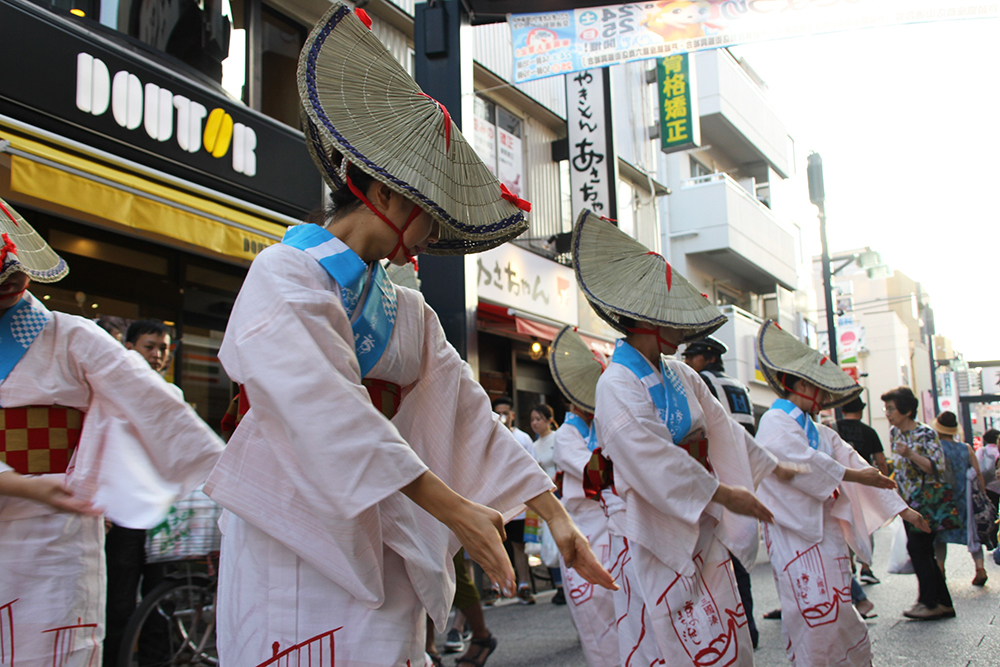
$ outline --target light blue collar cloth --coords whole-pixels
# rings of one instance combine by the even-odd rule
[[[660,417],[667,425],[674,443],[680,443],[692,428],[692,419],[685,388],[676,373],[660,359],[660,368],[662,380],[657,378],[653,366],[637,350],[623,340],[618,339],[611,362],[622,365],[634,373],[647,389]]]
[[[395,288],[381,264],[377,262],[368,265],[351,249],[325,229],[313,224],[301,224],[288,229],[282,240],[283,244],[303,251],[315,259],[321,266],[338,284],[342,303],[350,319],[354,337],[354,346],[363,379],[368,374],[385,352],[394,327],[397,311],[397,297]]]
[[[818,430],[815,424],[811,418],[792,402],[786,399],[776,399],[770,408],[783,411],[793,418],[805,431],[808,438],[809,445],[813,450],[818,450],[819,446],[819,439]]]
[[[583,439],[587,444],[589,451],[593,452],[597,446],[596,429],[587,425],[583,418],[576,414],[571,412],[567,412],[564,421],[564,425],[569,425],[577,430]]]
[[[25,293],[23,297],[0,317],[0,382],[1,384],[23,357],[33,342],[52,318],[52,313],[29,293]]]

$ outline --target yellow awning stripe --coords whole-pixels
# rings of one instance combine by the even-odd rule
[[[0,131],[0,138],[10,141],[11,147],[30,156],[11,154],[11,190],[136,229],[158,234],[236,258],[250,260],[263,248],[280,240],[287,227],[207,199],[58,149],[6,131]]]

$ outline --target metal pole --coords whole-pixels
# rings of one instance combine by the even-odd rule
[[[819,211],[820,231],[822,250],[822,268],[826,309],[827,328],[829,349],[829,358],[834,364],[838,364],[836,329],[836,322],[833,301],[832,276],[827,237],[825,208],[824,201],[817,204]]]

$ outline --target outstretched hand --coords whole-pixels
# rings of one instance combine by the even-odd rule
[[[506,538],[502,516],[499,512],[490,508],[467,500],[461,508],[451,516],[447,524],[463,546],[471,559],[480,565],[484,572],[506,597],[513,597],[515,590],[513,568],[502,543]]]
[[[811,467],[807,464],[800,464],[784,462],[780,462],[773,471],[774,476],[784,482],[791,482],[796,475],[810,473]]]
[[[602,566],[592,550],[588,541],[569,517],[560,517],[548,522],[549,529],[559,549],[567,568],[572,568],[587,581],[610,590],[617,590],[618,588],[609,572]]]
[[[773,523],[773,514],[756,497],[753,493],[742,487],[720,484],[712,500],[720,503],[727,509],[737,514],[751,516],[766,523]]]
[[[911,508],[906,509],[898,515],[906,522],[910,523],[923,532],[930,533],[931,531],[930,527],[923,515]]]
[[[75,497],[62,481],[51,477],[32,477],[23,479],[24,489],[23,497],[46,504],[60,511],[81,514],[87,516],[101,516],[101,511],[93,506],[90,502]]]
[[[894,480],[882,474],[877,468],[868,466],[860,469],[849,469],[845,472],[844,481],[852,482],[883,489],[896,489],[896,484]]]

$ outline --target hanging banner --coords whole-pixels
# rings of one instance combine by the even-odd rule
[[[665,154],[685,150],[700,146],[700,116],[697,109],[697,96],[694,91],[695,79],[693,72],[693,63],[688,54],[677,54],[660,59],[657,64],[658,100],[658,110],[661,144],[661,149]]]
[[[616,220],[617,157],[614,148],[614,140],[610,101],[610,73],[607,68],[592,70],[586,70],[566,77],[568,146],[570,170],[570,183],[572,194],[572,213],[574,220],[585,207],[603,217]]]
[[[994,17],[1000,15],[997,2],[974,2],[966,0],[827,0],[820,2],[813,0],[663,0],[653,2],[509,15],[514,56],[514,81],[519,82],[630,61],[662,57],[670,54],[710,49],[753,42],[854,29],[933,21]]]

